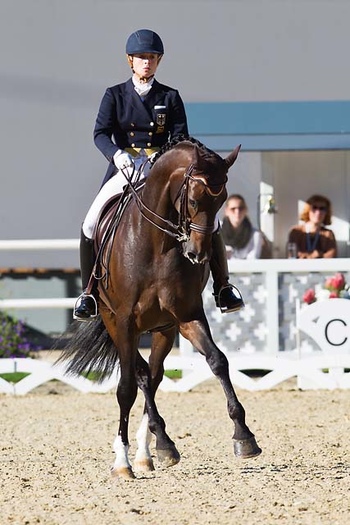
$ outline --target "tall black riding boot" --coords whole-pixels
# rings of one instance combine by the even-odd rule
[[[96,317],[98,313],[97,300],[93,293],[93,289],[89,294],[86,292],[95,263],[94,241],[88,238],[84,235],[83,230],[81,230],[80,251],[81,278],[82,280],[83,292],[78,298],[74,309],[73,318],[79,320],[88,321]]]
[[[238,288],[230,284],[225,244],[222,238],[220,230],[217,230],[212,236],[212,256],[210,262],[210,267],[213,279],[213,283],[214,295],[217,307],[219,307],[223,313],[227,313],[236,311],[244,307],[244,302]],[[234,292],[238,293],[236,296]]]

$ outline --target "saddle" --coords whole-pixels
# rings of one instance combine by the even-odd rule
[[[114,237],[119,224],[125,211],[133,197],[133,192],[127,185],[123,193],[115,195],[108,201],[105,204],[101,211],[95,227],[94,238],[94,248],[96,256],[94,274],[94,278],[102,284],[106,290],[108,286],[109,265]],[[144,178],[133,185],[133,190],[139,192],[145,184]]]

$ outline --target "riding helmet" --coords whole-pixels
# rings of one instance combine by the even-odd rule
[[[161,55],[165,54],[164,53],[164,49],[162,41],[158,34],[150,30],[146,29],[141,29],[131,34],[128,39],[126,45],[126,54],[131,55],[145,53],[153,53]]]

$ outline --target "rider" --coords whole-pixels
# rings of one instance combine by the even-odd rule
[[[80,248],[81,276],[84,291],[77,300],[74,310],[74,318],[85,321],[94,318],[97,314],[97,303],[94,288],[90,294],[86,292],[95,263],[94,242],[95,226],[103,205],[114,195],[122,192],[126,182],[123,171],[136,169],[170,139],[179,135],[188,136],[187,121],[183,102],[177,90],[157,82],[154,76],[164,53],[163,43],[157,33],[147,29],[142,29],[130,34],[126,44],[127,59],[132,71],[132,77],[123,83],[107,88],[99,109],[94,130],[94,142],[110,163],[99,192],[88,212],[82,226]],[[210,263],[214,284],[214,294],[217,305],[227,312],[237,310],[244,306],[242,298],[236,297],[228,280],[228,271],[225,247],[218,229],[213,235],[213,253]],[[147,164],[145,175],[150,168]]]

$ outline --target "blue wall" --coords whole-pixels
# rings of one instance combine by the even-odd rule
[[[209,147],[218,151],[230,150],[238,143],[242,143],[242,150],[249,151],[284,150],[318,150],[350,149],[350,101],[329,101],[317,102],[308,101],[304,102],[289,102],[197,103],[187,103],[186,107],[189,123],[190,133]]]

